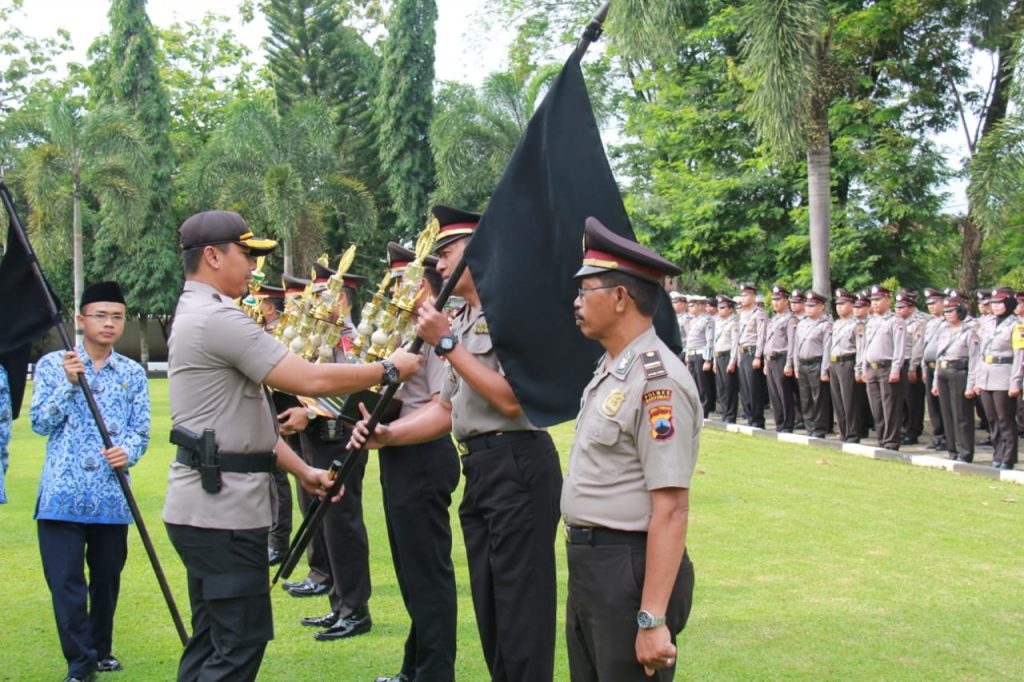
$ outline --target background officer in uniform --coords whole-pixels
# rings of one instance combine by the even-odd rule
[[[558,519],[558,498],[562,480],[559,456],[548,433],[532,424],[522,410],[498,360],[471,272],[466,268],[453,290],[467,302],[453,322],[429,303],[420,305],[417,333],[447,359],[450,368],[439,399],[376,431],[369,447],[407,445],[434,440],[450,430],[459,444],[466,484],[460,513],[469,567],[471,589],[482,646],[492,679],[532,681],[552,679],[554,662],[556,577],[555,572],[554,537]],[[441,227],[435,249],[439,257],[438,272],[448,278],[461,260],[466,244],[481,216],[439,205],[432,210]],[[352,446],[360,446],[366,437],[365,422],[357,424]]]
[[[1009,287],[999,287],[992,290],[989,300],[992,313],[979,327],[980,347],[974,372],[975,380],[974,392],[979,394],[989,422],[993,451],[993,464],[994,468],[1013,469],[1018,457],[1017,397],[1009,395],[1013,373],[1014,353],[1012,345],[1017,319],[1013,313],[1016,303],[1014,290]]]
[[[925,326],[929,318],[918,310],[916,305],[917,293],[902,289],[896,293],[896,314],[903,318],[906,324],[905,357],[909,362],[905,389],[902,445],[917,444],[923,429],[925,395],[927,391],[920,370],[923,354]]]
[[[699,392],[703,411],[703,417],[707,418],[714,409],[714,374],[712,370],[714,338],[714,319],[705,309],[705,296],[691,295],[687,299],[691,320],[689,326],[689,332],[685,338],[685,355],[687,366]]]
[[[313,365],[290,353],[232,301],[247,292],[256,256],[266,254],[277,245],[273,241],[256,239],[238,213],[209,210],[186,219],[179,230],[186,281],[175,314],[175,323],[169,343],[169,383],[171,418],[174,426],[200,436],[212,430],[220,467],[199,469],[206,459],[195,445],[179,446],[177,458],[170,465],[163,517],[171,540],[186,567],[191,608],[193,633],[180,659],[178,680],[254,680],[268,642],[273,636],[268,574],[267,544],[271,515],[269,471],[276,465],[296,475],[304,487],[315,494],[331,484],[326,472],[306,465],[278,436],[278,424],[262,384],[294,394],[339,395],[406,377],[419,367],[421,359],[399,349],[387,362],[362,365]]]
[[[679,272],[674,265],[640,245],[617,236],[591,217],[586,224],[585,249],[602,253],[602,259],[590,262],[585,252],[583,267],[575,274],[581,285],[575,305],[577,323],[584,335],[601,343],[606,352],[584,392],[560,506],[566,528],[569,587],[566,609],[566,634],[571,680],[647,680],[646,671],[660,680],[671,680],[676,662],[675,640],[689,616],[694,582],[693,567],[686,553],[690,482],[696,463],[702,421],[697,390],[685,367],[657,336],[651,321],[658,301],[656,272]]]
[[[931,287],[925,287],[924,292],[930,317],[925,325],[920,368],[926,390],[926,405],[933,436],[932,440],[926,447],[933,450],[946,450],[942,412],[938,396],[933,394],[937,353],[939,349],[937,340],[942,330],[947,324],[944,315],[944,293]],[[966,320],[966,306],[963,320]]]
[[[789,292],[784,286],[777,284],[772,287],[771,299],[774,314],[767,325],[764,349],[765,357],[764,368],[776,431],[789,433],[793,431],[795,421],[793,384],[794,376],[792,359],[789,354],[790,337],[799,321],[793,317],[789,307]]]
[[[868,398],[880,447],[898,450],[901,443],[900,429],[904,402],[903,397],[906,375],[906,328],[903,319],[893,314],[889,309],[891,292],[880,285],[872,285],[870,292],[871,306],[873,314],[865,326],[861,372],[867,384]]]
[[[828,426],[831,410],[830,393],[827,384],[829,377],[830,357],[824,354],[831,345],[832,324],[825,312],[825,296],[809,289],[805,295],[807,316],[798,323],[790,339],[789,353],[795,369],[805,425],[809,436],[823,439],[829,430]]]
[[[729,297],[720,293],[717,298],[718,316],[715,321],[714,361],[713,370],[716,376],[716,392],[719,411],[724,422],[735,424],[738,398],[738,381],[736,373],[737,363],[737,337],[738,333],[737,318],[734,312],[735,302]]]
[[[738,375],[740,392],[745,414],[750,425],[757,428],[764,428],[764,398],[766,393],[763,360],[767,320],[763,309],[755,305],[757,292],[753,284],[745,284],[741,286],[737,341]]]
[[[859,442],[860,430],[855,403],[856,369],[856,350],[859,324],[853,314],[853,306],[856,296],[844,289],[840,288],[835,290],[835,306],[838,319],[833,322],[830,343],[825,352],[829,357],[829,385],[838,432],[843,442]]]
[[[957,290],[951,290],[945,300],[944,307],[945,324],[941,326],[936,341],[934,377],[929,392],[940,401],[945,432],[945,445],[950,458],[966,462],[973,462],[975,443],[974,412],[973,406],[975,378],[973,370],[977,371],[978,337],[975,328],[965,322],[967,315],[967,300]]]

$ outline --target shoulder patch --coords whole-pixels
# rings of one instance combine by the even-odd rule
[[[671,405],[661,405],[650,408],[649,412],[649,417],[651,428],[651,437],[656,441],[666,441],[671,439],[675,433]]]
[[[671,401],[672,395],[672,389],[656,389],[644,393],[642,397],[642,401],[645,406],[653,402],[662,401]]]
[[[648,380],[667,376],[668,373],[663,364],[660,355],[657,351],[647,351],[642,354],[645,377]]]
[[[474,327],[473,332],[475,334],[489,334],[489,330],[488,323],[485,321],[477,323]]]
[[[636,355],[633,350],[627,350],[620,358],[615,367],[614,372],[620,375],[625,375],[635,359]]]

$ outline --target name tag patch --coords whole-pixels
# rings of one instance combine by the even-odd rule
[[[649,416],[651,427],[651,437],[657,441],[666,441],[671,439],[675,433],[674,425],[672,419],[672,409],[671,405],[661,405],[653,407],[649,410]]]
[[[672,395],[672,389],[656,389],[644,393],[642,397],[643,405],[645,406],[653,402],[662,401],[671,401]]]

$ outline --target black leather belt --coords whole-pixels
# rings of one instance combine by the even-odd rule
[[[985,364],[993,365],[993,364],[997,365],[1012,364],[1013,360],[1012,356],[1008,357],[994,356],[990,355],[986,355],[983,359]]]
[[[523,431],[491,432],[470,437],[458,443],[460,454],[467,454],[483,450],[492,449],[511,444],[517,442],[537,438],[542,431],[521,430]]]
[[[889,369],[892,365],[892,360],[883,360],[885,361],[871,362],[867,362],[869,369]]]
[[[272,472],[276,467],[276,453],[242,453],[218,452],[219,467],[222,472],[243,473]],[[197,470],[199,465],[193,452],[180,447],[177,450],[176,461]]]
[[[808,367],[821,364],[822,358],[818,358],[804,359],[800,359],[799,363],[801,367]]]
[[[830,361],[833,363],[838,363],[853,362],[856,358],[856,353],[847,353],[849,354],[830,355]]]
[[[714,357],[716,358],[720,358],[725,357],[731,355],[731,351],[719,351],[714,353]]]
[[[686,353],[687,357],[692,357],[704,354],[702,349],[700,350],[688,350]]]
[[[602,545],[645,544],[647,540],[647,532],[637,531],[627,531],[617,530],[600,527],[582,527],[564,526],[564,532],[567,544]]]
[[[740,348],[740,352],[743,354],[752,355],[756,352],[756,346],[745,346]]]
[[[789,354],[785,352],[772,353],[770,352],[765,354],[765,357],[770,361],[781,360],[785,360]]]
[[[968,360],[941,360],[939,363],[940,368],[944,369],[963,370],[967,370],[969,365]]]
[[[928,368],[933,369],[936,367],[936,361],[926,361],[926,364]]]

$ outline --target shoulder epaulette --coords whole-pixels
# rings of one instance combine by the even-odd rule
[[[668,372],[665,368],[658,352],[653,350],[642,353],[642,361],[646,380],[650,380],[667,376]]]

